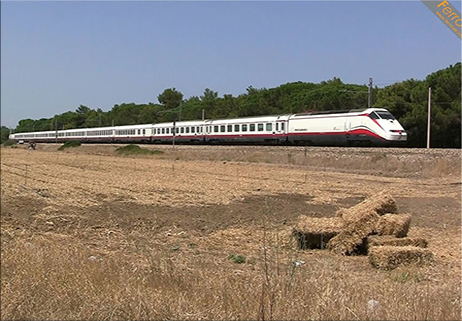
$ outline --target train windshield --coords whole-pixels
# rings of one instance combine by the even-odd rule
[[[374,112],[377,113],[381,119],[387,119],[394,120],[395,118],[390,112],[386,111],[378,111]]]

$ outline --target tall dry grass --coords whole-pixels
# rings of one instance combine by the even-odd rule
[[[300,266],[293,265],[293,253],[284,256],[273,239],[265,241],[260,256],[255,264],[227,264],[198,256],[187,261],[188,265],[176,264],[169,251],[150,251],[146,248],[133,255],[128,255],[117,252],[109,255],[99,254],[72,237],[43,236],[17,237],[2,245],[1,276],[1,315],[2,319],[116,320],[200,320],[204,319],[247,320],[380,319],[407,320],[454,320],[460,318],[460,287],[452,281],[437,285],[424,278],[420,270],[406,270],[406,277],[398,273],[392,278],[386,277],[379,283],[358,276],[355,271],[344,271],[344,266],[333,256],[316,257]],[[368,310],[367,303],[371,298],[380,302],[380,308],[375,311]],[[371,269],[371,275],[386,274]]]

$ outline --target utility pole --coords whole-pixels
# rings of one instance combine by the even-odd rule
[[[99,114],[99,127],[101,127],[101,114]]]
[[[55,137],[55,143],[57,143],[58,139],[58,131],[57,118],[55,121],[55,132],[56,130]]]
[[[175,146],[175,142],[176,128],[176,122],[174,119],[173,124],[173,129],[172,144],[172,145],[173,150]]]
[[[371,108],[372,106],[372,85],[373,81],[372,78],[369,78],[369,82],[368,95],[368,108]]]
[[[205,109],[202,109],[202,120],[204,120],[205,114]]]
[[[431,148],[430,147],[430,139],[431,121],[431,96],[432,92],[431,87],[429,87],[428,100],[428,115],[427,132],[427,149]]]

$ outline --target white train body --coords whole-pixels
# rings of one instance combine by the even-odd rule
[[[253,117],[213,120],[186,121],[165,123],[77,129],[26,133],[11,134],[9,138],[18,141],[51,142],[62,142],[70,140],[78,140],[82,142],[135,142],[158,143],[171,143],[175,141],[181,143],[250,143],[273,144],[285,143],[323,145],[388,145],[401,144],[407,141],[407,134],[401,125],[386,109],[376,108],[362,110],[336,111]]]

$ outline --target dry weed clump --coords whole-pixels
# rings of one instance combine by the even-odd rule
[[[393,269],[401,265],[414,265],[421,266],[430,264],[435,261],[433,254],[429,249],[412,246],[374,246],[369,248],[369,252],[368,254],[370,263],[375,267],[380,269],[389,270]]]
[[[412,246],[417,247],[426,248],[429,242],[425,238],[419,237],[409,237],[397,238],[393,236],[389,235],[380,236],[376,235],[372,235],[367,238],[366,244],[368,248],[376,246]]]
[[[337,216],[341,217],[347,221],[355,221],[355,216],[359,213],[369,212],[373,211],[379,215],[383,215],[387,213],[397,213],[398,209],[396,203],[394,199],[390,194],[385,191],[380,192],[366,199],[362,202],[350,208],[337,211]]]
[[[341,232],[345,224],[344,220],[338,217],[326,218],[316,218],[305,216],[301,216],[296,226],[292,231],[292,235],[295,239],[299,248],[302,249],[321,249],[325,248],[328,241]]]
[[[409,230],[411,221],[411,214],[385,214],[379,218],[376,228],[376,233],[379,235],[392,235],[398,238],[401,238],[406,236]]]

